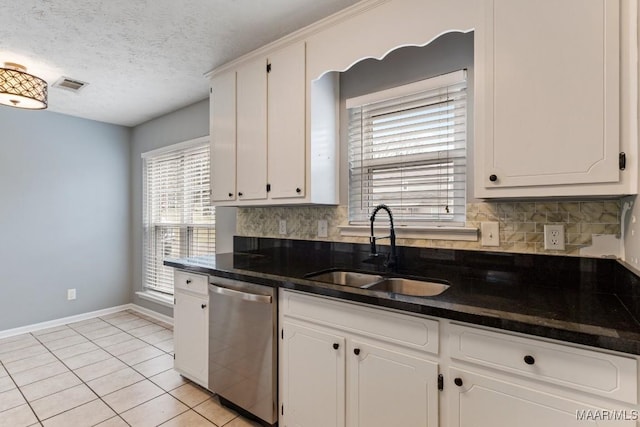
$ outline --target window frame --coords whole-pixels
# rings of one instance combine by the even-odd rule
[[[210,157],[209,160],[209,167],[204,166],[205,172],[198,175],[209,181],[208,202],[196,205],[204,208],[210,212],[211,223],[196,223],[184,221],[185,204],[178,203],[181,219],[176,222],[154,222],[154,216],[150,191],[148,161],[175,153],[176,157],[184,156],[187,151],[203,149],[210,156],[210,138],[206,136],[174,144],[154,150],[142,153],[142,183],[143,187],[142,198],[142,229],[143,233],[142,262],[142,288],[144,292],[163,296],[172,296],[174,292],[173,280],[162,280],[161,275],[173,277],[172,269],[163,265],[164,260],[170,258],[187,258],[193,254],[194,242],[193,237],[198,229],[213,231],[212,244],[210,237],[206,245],[215,253],[215,209],[210,200],[211,189],[210,176]],[[178,253],[174,256],[166,256],[163,244],[163,239],[159,237],[164,231],[163,230],[177,229],[178,237],[173,242],[179,242]],[[184,186],[181,192],[178,192],[183,203],[189,192]],[[150,274],[156,275],[150,280]],[[183,171],[182,179],[187,171]],[[155,283],[160,279],[163,283]]]
[[[365,203],[365,197],[373,194],[375,185],[370,177],[375,170],[398,169],[397,177],[389,178],[399,181],[397,185],[403,185],[402,168],[422,167],[426,170],[421,176],[434,186],[438,186],[438,175],[427,172],[432,164],[435,168],[439,164],[450,163],[451,172],[443,176],[450,180],[449,189],[424,189],[433,192],[446,191],[454,202],[453,206],[460,212],[454,212],[447,218],[448,213],[427,213],[428,205],[411,205],[395,208],[400,210],[423,209],[422,218],[408,216],[406,212],[397,216],[396,223],[400,226],[407,226],[413,229],[420,227],[464,227],[466,223],[466,214],[468,147],[468,118],[470,107],[469,103],[467,69],[456,71],[346,100],[347,113],[349,117],[348,160],[349,181],[348,186],[348,225],[346,229],[368,224],[367,215],[377,202]],[[372,121],[374,114],[365,115],[362,110],[367,106],[382,107],[385,115],[403,111],[403,104],[396,105],[397,109],[388,108],[385,104],[418,97],[421,92],[448,90],[445,95],[439,94],[434,97],[435,102],[417,108],[426,108],[439,103],[453,103],[452,111],[455,113],[456,94],[449,94],[448,89],[457,85],[463,86],[464,107],[461,117],[453,120],[453,135],[459,121],[464,133],[462,139],[454,138],[453,147],[445,150],[424,151],[385,157],[364,159],[363,154],[359,159],[357,154],[376,146],[373,140],[366,141],[364,135],[375,131],[365,127],[374,125]],[[351,116],[352,112],[359,117],[360,130],[357,122],[353,122]],[[352,139],[351,129],[361,133]],[[462,150],[462,155],[455,154],[456,150]],[[463,147],[455,146],[463,141]],[[408,150],[416,145],[407,145]],[[440,157],[442,153],[446,153],[446,157]],[[426,219],[429,215],[436,219]],[[432,128],[425,127],[424,132]],[[395,204],[391,198],[389,204]],[[440,102],[436,97],[443,97]],[[354,110],[361,107],[360,112]],[[398,199],[402,199],[401,191]],[[441,195],[434,199],[442,199]],[[449,158],[449,153],[455,153]],[[387,202],[381,199],[380,203]],[[360,184],[353,180],[359,180]]]

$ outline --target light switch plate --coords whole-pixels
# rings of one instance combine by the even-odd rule
[[[286,220],[279,220],[279,234],[282,235],[286,235],[287,231],[286,222]]]
[[[500,245],[499,234],[499,222],[481,222],[481,246],[491,246],[495,247]]]

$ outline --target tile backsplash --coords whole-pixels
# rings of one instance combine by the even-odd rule
[[[480,222],[491,221],[499,222],[500,240],[500,247],[483,247],[480,241],[463,241],[420,239],[398,239],[398,245],[418,247],[425,247],[551,254],[580,255],[580,249],[592,246],[593,235],[608,235],[613,238],[620,238],[620,200],[552,201],[487,202],[467,203],[466,226],[480,228]],[[237,212],[237,235],[244,236],[267,237],[364,243],[369,240],[365,237],[341,236],[338,226],[348,224],[347,206],[314,206],[288,207],[263,207],[239,208]],[[544,249],[544,224],[563,224],[565,228],[565,251],[549,251]],[[328,224],[328,237],[317,238],[318,220],[326,220]],[[287,221],[287,235],[279,235],[279,221],[282,219]],[[600,254],[596,248],[589,253],[598,256],[618,254],[606,249]]]

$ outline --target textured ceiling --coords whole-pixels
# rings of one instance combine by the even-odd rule
[[[357,0],[3,0],[0,15],[0,63],[15,62],[26,66],[28,72],[44,79],[49,83],[49,110],[74,116],[128,126],[136,125],[208,97],[208,85],[204,73],[237,57],[353,4]],[[50,86],[63,76],[90,83],[79,94]]]

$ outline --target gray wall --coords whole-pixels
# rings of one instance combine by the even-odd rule
[[[8,329],[130,303],[130,213],[129,209],[130,177],[129,128],[43,111],[27,111],[0,106],[0,291],[0,330]],[[77,301],[66,301],[67,288],[77,288]]]
[[[168,316],[172,316],[172,308],[163,306],[138,297],[135,292],[142,290],[143,273],[142,269],[143,241],[142,216],[142,192],[143,188],[142,173],[142,153],[173,144],[209,135],[209,100],[207,99],[140,125],[133,129],[131,145],[131,190],[132,266],[132,302]],[[216,208],[216,249],[219,253],[232,251],[231,245],[232,237],[235,232],[235,208]]]

